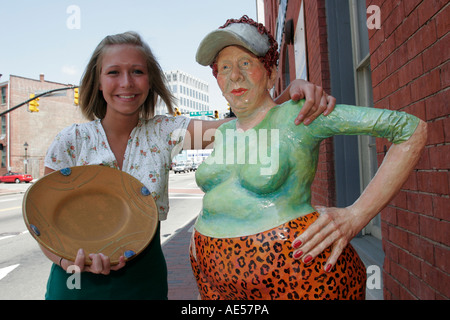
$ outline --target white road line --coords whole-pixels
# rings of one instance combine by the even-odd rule
[[[10,267],[1,268],[0,271],[0,280],[7,276],[8,272],[9,273],[19,266],[21,264],[15,264],[17,265],[8,266]]]
[[[0,241],[6,239],[20,235],[24,234],[29,233],[29,230],[24,230],[26,231],[23,231],[19,233],[10,235],[5,235],[7,236],[0,237]]]
[[[15,210],[23,208],[21,207],[23,206],[19,206],[17,207],[13,207],[2,209],[0,209],[0,212]]]

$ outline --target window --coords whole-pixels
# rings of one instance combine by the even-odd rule
[[[353,51],[353,61],[355,82],[356,104],[362,106],[373,107],[373,91],[371,78],[370,55],[368,32],[366,22],[367,16],[366,1],[350,0],[350,10]],[[376,152],[376,138],[368,136],[358,136],[361,192],[365,188],[375,174],[378,168],[378,162]],[[381,240],[381,224],[380,217],[378,214],[363,230],[364,233],[369,234]]]
[[[5,86],[1,88],[1,104],[6,104],[6,99],[7,101],[6,95],[6,91],[7,87]]]

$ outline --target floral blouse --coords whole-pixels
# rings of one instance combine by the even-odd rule
[[[170,166],[173,157],[181,151],[187,127],[191,119],[184,117],[156,116],[149,120],[140,120],[130,135],[124,157],[122,170],[132,175],[144,184],[150,191],[157,205],[160,220],[165,220],[169,209],[168,192],[168,182]],[[47,153],[45,160],[45,166],[54,170],[58,170],[68,167],[86,165],[104,165],[119,169],[114,155],[109,146],[107,138],[99,119],[86,123],[72,125],[64,129],[56,136]]]

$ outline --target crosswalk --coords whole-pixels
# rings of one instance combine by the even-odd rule
[[[14,265],[13,265],[6,267],[0,269],[0,280],[7,276],[7,275],[19,266],[21,264],[16,264]]]

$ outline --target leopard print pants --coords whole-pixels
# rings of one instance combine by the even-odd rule
[[[299,235],[318,217],[319,213],[312,213],[293,220],[273,229],[253,235],[234,238],[211,238],[194,231],[191,241],[190,252],[191,265],[196,279],[201,299],[222,299],[227,300],[242,299],[246,300],[257,299],[282,299],[287,300],[296,299],[307,300],[348,299],[361,300],[365,299],[366,274],[364,265],[351,245],[345,248],[332,270],[327,273],[323,268],[331,252],[330,247],[320,254],[308,264],[292,258],[292,242]]]

